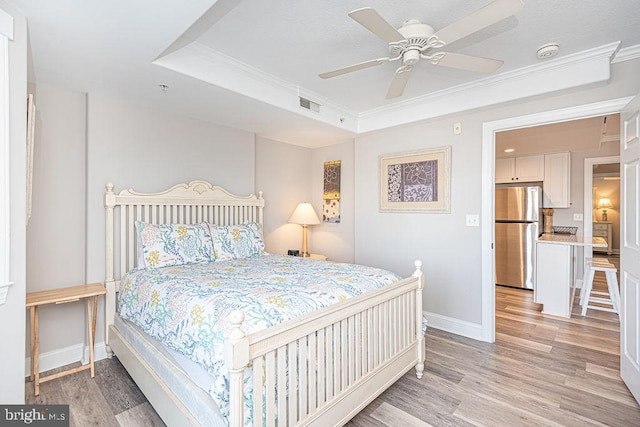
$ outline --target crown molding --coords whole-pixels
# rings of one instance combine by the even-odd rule
[[[355,132],[357,125],[357,113],[343,106],[329,102],[322,96],[306,89],[288,82],[205,46],[197,42],[193,42],[171,53],[156,59],[153,64],[172,70],[268,104],[348,131]],[[321,112],[309,111],[300,107],[299,102],[299,95],[321,105]]]
[[[606,81],[610,78],[610,69],[611,57],[617,52],[620,42],[615,42],[606,45],[531,66],[493,76],[387,106],[360,113],[358,117],[358,133],[364,133],[454,113],[473,109],[590,84]]]
[[[633,46],[627,47],[619,50],[615,55],[611,62],[616,63],[635,59],[640,58],[640,45],[635,45]]]
[[[548,93],[606,81],[610,78],[610,68],[614,54],[617,62],[631,59],[640,54],[638,46],[619,50],[620,41],[530,66],[496,75],[379,108],[358,113],[338,104],[329,102],[326,98],[305,88],[295,85],[205,46],[197,42],[193,42],[176,51],[156,59],[153,63],[158,65],[279,108],[354,133],[364,133],[428,119]],[[320,112],[306,110],[299,106],[299,97],[303,97],[321,105]]]

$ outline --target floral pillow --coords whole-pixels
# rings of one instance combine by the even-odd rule
[[[264,255],[266,253],[260,225],[254,222],[246,222],[242,225],[218,226],[210,224],[211,233],[213,238],[214,254],[215,259],[222,261],[232,259],[250,258]]]
[[[153,268],[194,263],[203,263],[213,261],[213,241],[208,227],[205,223],[192,225],[178,224],[167,224],[157,225],[136,221],[136,227],[139,232],[142,245],[142,253],[146,267]]]

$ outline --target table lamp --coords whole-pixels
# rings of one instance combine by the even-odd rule
[[[598,209],[602,209],[602,221],[607,221],[607,209],[609,209],[613,208],[613,206],[609,198],[600,198],[598,202]]]
[[[301,225],[303,229],[302,246],[301,257],[309,257],[310,255],[308,251],[308,244],[307,229],[308,225],[316,225],[320,223],[320,221],[311,204],[303,202],[299,204],[290,217],[288,221],[289,223],[293,223]]]

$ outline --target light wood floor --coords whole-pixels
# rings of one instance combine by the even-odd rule
[[[574,304],[574,316],[570,319],[542,315],[540,306],[532,302],[532,292],[523,290],[498,287],[496,293],[496,344],[483,343],[430,328],[427,335],[427,360],[424,378],[418,381],[413,373],[407,374],[353,419],[348,426],[505,426],[587,426],[591,425],[640,426],[640,408],[619,378],[619,322],[615,314],[590,310],[584,318],[579,315],[579,307]],[[69,403],[71,426],[148,426],[163,425],[155,412],[115,358],[97,362],[96,379],[91,381],[87,371],[42,384],[40,397],[33,396],[33,384],[27,384],[27,403]],[[596,276],[596,287],[603,287],[604,277]]]

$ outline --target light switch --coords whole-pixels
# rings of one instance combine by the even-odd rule
[[[466,217],[466,225],[468,226],[472,226],[477,227],[480,225],[479,222],[479,215],[475,214],[467,214]]]
[[[461,123],[459,122],[455,122],[453,126],[454,134],[457,135],[461,134]]]
[[[576,221],[583,221],[583,214],[581,213],[574,213],[573,216],[573,220]]]

